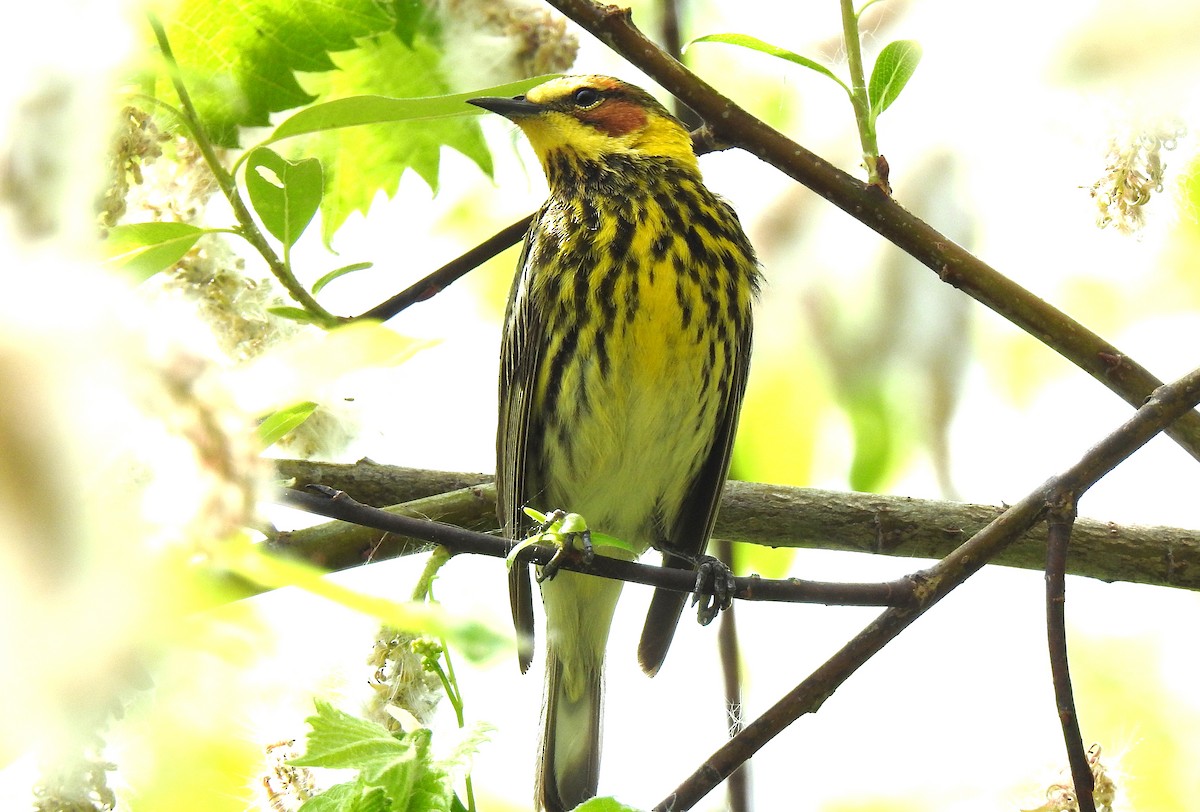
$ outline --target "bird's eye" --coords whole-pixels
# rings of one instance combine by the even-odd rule
[[[583,109],[588,109],[597,105],[601,100],[600,94],[594,89],[585,87],[576,91],[573,96],[573,101],[576,107]]]

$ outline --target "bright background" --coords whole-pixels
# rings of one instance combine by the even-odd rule
[[[1196,366],[1200,287],[1194,256],[1200,237],[1191,135],[1165,154],[1169,175],[1138,236],[1098,229],[1089,187],[1104,175],[1107,145],[1165,120],[1196,127],[1200,10],[1184,0],[980,4],[930,0],[879,5],[895,12],[887,28],[867,37],[867,59],[892,38],[918,39],[926,56],[904,96],[881,118],[880,137],[898,200],[1006,274],[1096,331],[1166,380]],[[708,184],[734,202],[761,254],[768,284],[758,311],[754,365],[734,464],[741,479],[927,497],[1012,504],[1126,419],[1130,409],[1086,375],[910,261],[862,226],[749,156],[733,151],[701,158]],[[957,591],[869,663],[823,706],[768,745],[751,763],[758,809],[815,812],[1033,809],[1065,764],[1046,662],[1042,575],[991,567]],[[167,799],[205,798],[204,809],[250,809],[254,792],[245,769],[265,743],[302,736],[312,694],[336,696],[349,711],[364,694],[373,622],[311,597],[286,591],[199,618],[155,672],[156,691],[138,702],[112,740],[113,757],[145,809],[179,808]],[[1067,606],[1076,697],[1086,743],[1100,742],[1130,810],[1191,810],[1200,791],[1196,637],[1200,599],[1190,593],[1071,578]],[[499,323],[517,252],[515,248],[392,323],[395,330],[440,341],[397,370],[358,379],[351,390],[362,432],[343,457],[449,470],[492,471]],[[458,154],[446,152],[439,196],[410,172],[393,201],[379,200],[367,218],[352,218],[333,244],[350,261],[371,257],[375,270],[332,285],[322,300],[333,312],[359,312],[538,206],[546,190],[535,160],[507,123],[487,123],[497,162],[494,183]],[[724,739],[715,631],[684,622],[662,674],[648,681],[633,656],[648,592],[630,586],[619,608],[610,649],[602,790],[649,808],[699,765]],[[751,52],[705,43],[688,55],[700,75],[828,160],[861,175],[850,107],[836,86],[807,70]],[[472,667],[457,661],[469,717],[498,727],[475,763],[482,809],[527,809],[542,688],[538,671],[521,678],[510,656]],[[748,604],[737,608],[747,681],[746,718],[753,719],[837,649],[875,614],[866,609]],[[1200,468],[1172,443],[1160,437],[1101,483],[1080,502],[1081,515],[1116,522],[1195,527]],[[684,38],[723,31],[746,32],[807,55],[834,61],[840,28],[836,3],[689,3]],[[437,595],[449,608],[505,620],[507,605],[502,564],[462,557],[442,571]],[[804,578],[863,581],[895,577],[927,563],[803,551],[786,571]],[[408,595],[421,563],[395,561],[338,578],[398,599]],[[582,32],[578,70],[642,78]],[[296,263],[329,266],[314,235]],[[637,3],[633,19],[653,32],[655,4]],[[4,789],[18,791],[27,763],[4,774]],[[190,766],[160,785],[164,760]],[[699,808],[724,808],[717,792]]]

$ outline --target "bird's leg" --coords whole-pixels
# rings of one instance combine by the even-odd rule
[[[692,564],[696,573],[691,606],[697,606],[697,620],[702,625],[708,625],[721,610],[728,609],[731,605],[736,586],[732,569],[718,558],[703,553],[697,554],[675,549],[668,543],[660,540],[653,548],[665,556],[677,558]]]
[[[579,539],[581,547],[581,560],[584,565],[590,565],[595,555],[590,530],[581,516],[554,509],[539,526],[537,535],[544,537],[548,535],[552,536],[557,549],[551,560],[537,570],[536,579],[539,583],[553,578],[567,559],[576,555],[575,539]]]

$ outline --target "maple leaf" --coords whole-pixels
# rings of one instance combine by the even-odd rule
[[[490,176],[493,162],[476,116],[463,116],[383,123],[329,130],[304,139],[301,154],[318,157],[326,173],[326,188],[322,202],[323,232],[326,243],[353,211],[366,213],[378,190],[394,196],[403,172],[412,168],[437,192],[441,148],[446,145],[464,154]],[[452,92],[439,67],[441,52],[429,36],[416,33],[410,48],[390,33],[362,42],[358,49],[336,55],[337,71],[305,77],[305,86],[327,99],[367,94],[403,98],[439,96]]]
[[[355,49],[359,38],[395,29],[399,21],[391,15],[404,4],[383,4],[372,0],[265,0],[180,0],[164,23],[175,57],[209,138],[222,147],[237,147],[239,127],[268,125],[270,113],[309,104],[314,98],[300,86],[293,72],[321,72],[335,69],[328,53]],[[164,75],[158,78],[158,92],[167,99],[175,98]]]

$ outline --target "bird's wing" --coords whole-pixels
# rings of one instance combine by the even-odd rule
[[[532,223],[524,244],[508,302],[502,343],[499,394],[496,485],[498,516],[506,537],[519,540],[531,523],[522,511],[532,488],[530,465],[541,458],[539,449],[542,433],[540,426],[531,426],[531,407],[542,344],[543,319],[528,294],[530,244],[541,216],[541,211]],[[534,620],[531,582],[528,564],[513,564],[509,572],[510,605],[517,638],[520,670],[524,673],[532,662],[534,643]]]
[[[752,327],[748,323],[733,357],[729,388],[725,393],[712,447],[690,484],[674,526],[668,529],[667,547],[694,558],[703,554],[713,530],[728,469],[748,372]],[[688,594],[658,588],[652,598],[638,649],[639,664],[647,674],[653,675],[659,670],[666,656]],[[693,569],[694,561],[678,556],[664,553],[662,565],[683,569]]]

